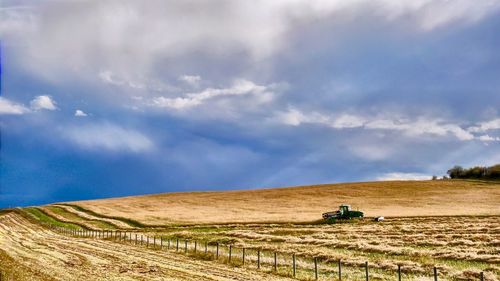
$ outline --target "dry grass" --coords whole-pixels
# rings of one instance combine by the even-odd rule
[[[182,280],[216,279],[224,274],[224,280],[280,280],[291,275],[291,253],[297,254],[297,275],[300,280],[313,280],[312,257],[319,257],[320,280],[335,280],[337,260],[343,261],[343,280],[360,280],[364,278],[363,262],[369,261],[371,280],[394,280],[397,264],[402,266],[404,280],[432,280],[432,267],[437,266],[441,280],[477,280],[480,272],[484,272],[487,281],[500,281],[500,184],[491,182],[457,181],[420,181],[416,182],[382,182],[342,184],[243,191],[176,193],[76,202],[79,207],[60,205],[43,207],[49,217],[32,217],[43,222],[51,220],[61,226],[70,223],[97,226],[113,223],[123,231],[132,231],[139,236],[149,237],[149,246],[123,242],[119,247],[109,239],[87,239],[63,238],[14,213],[0,215],[0,245],[10,262],[65,281],[67,276],[83,277],[92,274],[102,279],[145,280],[175,276]],[[349,203],[363,210],[368,216],[383,215],[390,218],[380,224],[367,219],[342,222],[331,225],[293,222],[313,222],[319,219],[322,212],[333,209],[341,203]],[[158,249],[158,236],[173,242],[181,238],[180,252],[184,252],[184,240],[188,238],[188,256],[181,256]],[[213,253],[193,253],[194,241],[199,241],[198,249],[202,250],[206,241]],[[221,242],[219,261],[213,262],[215,242]],[[277,276],[273,269],[274,251],[279,252]],[[262,268],[256,269],[257,249],[261,251]],[[242,247],[246,248],[246,262],[243,268],[241,259]],[[232,260],[229,265],[227,244],[232,244]],[[151,245],[152,241],[157,241],[156,248]],[[156,226],[146,227],[139,222]]]
[[[70,237],[46,229],[15,213],[0,214],[0,270],[3,274],[3,280],[27,281],[36,280],[44,281],[61,280],[180,280],[188,281],[213,280],[225,281],[230,280],[250,281],[267,280],[291,280],[243,268],[233,268],[220,263],[195,259],[171,252],[140,248],[129,243],[119,244],[108,240]]]
[[[446,181],[405,181],[383,182],[350,183],[284,188],[214,192],[196,192],[172,193],[75,202],[73,203],[101,214],[131,218],[147,224],[189,223],[193,224],[210,223],[288,222],[305,222],[320,219],[322,213],[336,208],[342,203],[349,203],[354,207],[364,211],[366,216],[445,216],[468,215],[500,215],[500,182],[462,181],[448,180]]]
[[[149,236],[162,235],[168,239],[187,239],[191,241],[222,241],[233,244],[233,264],[241,264],[241,248],[247,248],[248,267],[255,267],[256,254],[254,249],[262,249],[264,266],[267,270],[272,267],[272,252],[276,251],[281,252],[278,262],[282,273],[290,273],[291,256],[293,252],[302,258],[297,261],[303,276],[312,276],[311,271],[312,258],[317,257],[321,259],[320,270],[322,280],[335,273],[336,263],[340,258],[343,262],[345,273],[351,272],[351,277],[344,280],[358,280],[363,277],[361,268],[365,261],[369,262],[371,271],[380,278],[372,280],[389,280],[394,276],[398,264],[402,265],[402,270],[406,280],[431,280],[432,269],[434,265],[438,267],[442,280],[470,280],[463,276],[479,276],[479,272],[484,271],[486,275],[486,280],[498,280],[500,272],[500,216],[489,217],[435,217],[413,218],[393,218],[381,223],[366,220],[354,223],[341,223],[330,225],[239,225],[192,227],[175,227],[161,231],[150,232]],[[227,256],[228,251],[226,246],[221,246],[221,255]]]

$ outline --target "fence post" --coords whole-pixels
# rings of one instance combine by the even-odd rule
[[[437,267],[436,269],[435,265],[433,269],[434,273],[434,281],[438,281]]]
[[[146,237],[146,247],[149,247],[149,238],[151,237],[147,236]]]
[[[296,275],[296,256],[294,252],[292,255],[292,264],[293,276],[295,279]]]
[[[338,273],[339,281],[343,280],[342,279],[342,275],[341,264],[341,259],[339,259],[338,262]]]
[[[164,238],[160,237],[160,249],[163,249],[163,239]]]
[[[135,234],[135,245],[137,245],[137,244],[138,238],[137,240],[138,236],[139,235]]]
[[[208,250],[208,244],[206,240],[205,242],[205,254],[207,254]]]
[[[257,252],[257,266],[259,270],[260,268],[260,249],[258,249]]]
[[[140,244],[142,247],[143,243],[143,235],[141,235],[141,240]]]
[[[317,261],[317,257],[314,257],[314,266],[315,276],[315,280],[318,280],[318,268]]]
[[[242,264],[244,267],[245,263],[245,248],[243,248],[242,251]]]
[[[480,281],[484,281],[484,273],[482,272],[480,272]]]
[[[401,266],[402,265],[398,264],[398,281],[401,281]]]
[[[217,242],[216,251],[216,257],[218,260],[219,256],[219,242]]]
[[[176,251],[178,251],[179,247],[179,240],[177,237],[176,242]]]
[[[189,241],[185,240],[185,253],[187,253],[188,242]]]
[[[274,252],[274,271],[277,272],[277,252]]]
[[[232,253],[232,245],[229,245],[229,263],[231,263]]]
[[[129,241],[132,242],[132,234],[133,233],[129,232]]]
[[[368,267],[368,263],[366,260],[365,265],[365,271],[366,281],[369,281],[369,276]]]
[[[167,250],[171,249],[170,248],[170,237],[167,242]]]
[[[197,251],[197,242],[195,239],[194,246],[194,252],[196,255]]]

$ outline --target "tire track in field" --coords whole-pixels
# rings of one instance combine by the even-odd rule
[[[56,206],[63,209],[68,212],[78,216],[82,218],[83,219],[94,221],[102,221],[106,223],[108,223],[116,227],[117,228],[127,229],[131,229],[135,228],[126,223],[122,221],[114,219],[99,217],[80,211],[74,208],[73,206],[61,204],[55,204],[52,206]]]

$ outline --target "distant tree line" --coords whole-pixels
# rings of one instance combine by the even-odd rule
[[[499,164],[488,167],[482,167],[478,166],[470,168],[464,168],[460,166],[455,166],[447,171],[447,173],[451,179],[491,179],[500,180],[500,164]]]

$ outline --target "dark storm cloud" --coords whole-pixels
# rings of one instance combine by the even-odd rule
[[[489,165],[500,161],[500,96],[499,90],[500,58],[496,47],[500,44],[499,1],[417,1],[260,1],[249,3],[229,1],[147,1],[68,2],[64,1],[4,2],[0,8],[0,32],[3,50],[3,89],[0,105],[2,137],[0,206],[179,190],[244,188],[392,178],[426,178],[433,174],[441,175],[452,165]]]

